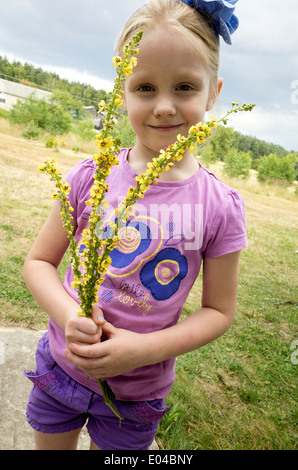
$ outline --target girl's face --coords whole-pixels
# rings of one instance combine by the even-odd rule
[[[150,157],[175,142],[178,134],[187,136],[190,127],[204,119],[205,112],[211,108],[213,104],[209,98],[210,92],[210,78],[207,68],[196,49],[180,34],[171,29],[167,29],[159,27],[153,31],[145,33],[141,42],[138,57],[138,64],[125,82],[125,106],[127,110],[130,122],[136,134],[136,144],[135,148],[140,156],[146,156]]]

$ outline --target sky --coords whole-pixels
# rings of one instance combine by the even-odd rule
[[[232,116],[228,125],[246,135],[250,135],[282,146],[288,150],[298,151],[298,0],[238,0],[235,11],[240,23],[238,30],[232,35],[232,47],[221,41],[221,57],[220,74],[224,83],[218,103],[212,113],[219,119],[231,106],[232,101],[249,104],[255,103],[257,107],[250,113],[239,113]],[[55,73],[66,79],[92,85],[96,88],[108,91],[112,89],[115,70],[111,60],[114,54],[115,41],[125,22],[135,10],[144,4],[146,0],[10,0],[1,2],[0,31],[0,55],[5,56],[11,61],[16,60],[29,63]]]

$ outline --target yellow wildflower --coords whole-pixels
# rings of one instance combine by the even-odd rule
[[[112,61],[115,67],[118,67],[121,63],[122,65],[122,58],[119,56],[115,57],[113,57]]]
[[[56,167],[52,166],[48,169],[49,174],[55,175],[53,174],[59,174],[59,171]]]
[[[158,171],[154,165],[149,166],[148,165],[150,165],[150,163],[147,164],[148,167],[148,170],[146,172],[147,175],[154,178],[155,177],[157,177],[159,173],[158,172]]]
[[[109,256],[101,262],[101,267],[108,269],[112,261],[110,257]]]
[[[85,284],[88,284],[86,283],[90,282],[91,278],[91,275],[89,274],[85,274],[83,278]]]
[[[177,152],[176,158],[178,162],[179,161],[182,159],[185,152],[185,150],[181,149]]]
[[[86,315],[82,310],[81,308],[77,313],[78,316],[81,317],[86,317]]]
[[[204,132],[207,137],[209,137],[211,135],[211,131],[209,127],[207,126],[209,125],[203,124],[201,127],[202,131]]]
[[[109,207],[109,201],[106,201],[102,202],[102,207],[107,208]]]
[[[130,75],[131,73],[132,75],[132,68],[130,66],[126,66],[123,70],[126,77]]]
[[[99,186],[98,182],[95,182],[98,184],[93,185],[93,186],[90,191],[90,196],[93,198],[100,198],[102,195],[104,191],[104,188]]]
[[[99,113],[106,110],[106,104],[104,100],[101,100],[99,104],[98,105],[98,111]]]
[[[110,150],[110,149],[104,146],[102,147],[100,147],[100,156],[102,160],[102,163],[107,163],[106,160],[109,154]],[[100,159],[99,162],[101,162]]]
[[[138,61],[136,57],[132,57],[130,60],[130,65],[132,68],[137,66]]]
[[[167,163],[165,167],[165,171],[169,171],[171,167],[172,168],[174,165],[174,163],[172,162],[168,162],[170,163]]]
[[[85,204],[88,206],[92,206],[94,202],[94,199],[92,198],[88,199],[90,200],[85,201]]]
[[[102,137],[102,135],[98,135],[97,138],[96,144],[99,148],[103,149],[104,148],[112,148],[114,144],[114,140],[112,136],[109,136],[105,138]]]
[[[217,127],[217,119],[212,116],[211,116],[209,120],[210,126],[211,127]]]
[[[61,186],[62,191],[66,194],[68,194],[69,193],[71,189],[69,184],[70,183],[66,182]]]
[[[186,141],[186,137],[185,136],[181,136],[181,134],[178,134],[177,136],[177,140],[180,142],[185,142]]]
[[[195,151],[196,147],[197,146],[193,143],[191,144],[190,144],[188,148],[190,153],[193,153]]]
[[[189,130],[189,134],[192,135],[196,134],[198,130],[198,129],[201,125],[201,122],[196,125],[192,126]]]
[[[116,96],[115,103],[116,106],[119,107],[123,105],[123,100],[122,100],[120,95],[117,94]]]
[[[130,196],[134,193],[134,189],[136,189],[132,186],[130,186],[130,188],[128,190],[128,195]]]
[[[110,153],[109,158],[109,164],[112,165],[116,165],[120,162],[119,161],[118,157],[115,154],[111,155]]]

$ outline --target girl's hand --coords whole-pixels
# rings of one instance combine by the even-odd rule
[[[65,328],[65,336],[67,345],[72,344],[84,345],[87,344],[92,344],[100,342],[101,337],[102,333],[102,326],[105,322],[102,310],[98,307],[94,305],[92,312],[92,318],[81,317],[77,315],[70,317],[66,323]]]
[[[85,372],[89,377],[100,378],[112,377],[133,369],[142,365],[141,354],[144,349],[143,335],[126,330],[117,328],[106,321],[101,327],[102,333],[106,336],[106,340],[102,342],[93,342],[89,344],[80,344],[77,342],[68,344],[68,350],[63,351],[67,358]]]

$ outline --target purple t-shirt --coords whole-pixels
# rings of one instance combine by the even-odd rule
[[[240,250],[247,246],[244,202],[239,194],[219,180],[203,166],[198,166],[198,171],[186,180],[175,182],[159,182],[147,191],[144,198],[139,200],[135,207],[135,213],[119,232],[121,238],[111,255],[112,263],[99,292],[99,307],[103,310],[105,319],[115,326],[140,333],[145,333],[167,328],[177,323],[184,303],[199,273],[203,257],[216,257]],[[173,384],[175,373],[175,358],[157,364],[141,367],[107,380],[118,400],[150,400],[167,396]],[[77,222],[76,240],[80,244],[81,232],[87,226],[91,208],[84,203],[90,198],[89,192],[94,182],[93,176],[95,168],[94,159],[90,158],[75,165],[68,175],[67,180],[71,187],[70,202],[74,210],[73,215]],[[127,160],[129,149],[123,149],[119,155],[119,165],[113,168],[108,178],[109,190],[106,198],[109,202],[109,206],[106,210],[106,220],[115,220],[114,210],[126,195],[129,187],[135,185],[135,174]],[[73,378],[100,394],[96,379],[87,379],[86,374],[65,358],[63,351],[66,347],[64,332],[51,318],[49,324],[50,345],[53,356],[59,365]],[[73,274],[70,266],[65,276],[64,286],[68,293],[77,300],[77,292],[71,289]]]

